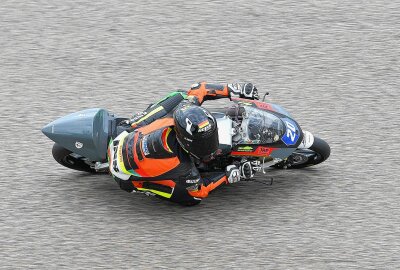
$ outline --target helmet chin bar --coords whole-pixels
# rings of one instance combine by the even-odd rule
[[[184,151],[191,155],[197,159],[202,160],[194,154],[187,150],[184,145],[185,144],[181,143],[180,138],[179,140],[178,135],[176,138],[178,142]]]
[[[217,153],[218,149],[212,153],[206,156],[201,158],[191,152],[186,149],[184,145],[183,145],[178,137],[176,137],[177,140],[180,145],[184,151],[188,153],[188,154],[201,161],[202,160],[206,158],[212,159],[216,153]]]

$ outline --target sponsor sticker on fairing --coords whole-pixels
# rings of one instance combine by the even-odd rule
[[[238,147],[237,151],[242,152],[250,152],[254,150],[255,149],[251,146],[240,146],[242,147]]]
[[[83,143],[82,143],[78,141],[75,142],[75,146],[77,149],[81,149],[83,147]]]

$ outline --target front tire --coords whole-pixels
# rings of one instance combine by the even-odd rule
[[[311,147],[307,149],[298,149],[293,152],[287,159],[276,164],[271,167],[282,169],[299,169],[319,164],[325,161],[330,155],[330,148],[329,144],[322,139],[318,138],[319,137],[314,137],[314,141]]]
[[[78,155],[56,143],[53,145],[52,152],[53,158],[61,165],[70,169],[92,173],[96,173],[96,171],[93,167],[94,163],[89,161],[88,159],[82,156]]]

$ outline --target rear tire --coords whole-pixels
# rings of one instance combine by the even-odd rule
[[[52,154],[55,160],[61,165],[70,169],[92,173],[96,173],[95,169],[92,168],[91,165],[90,161],[86,158],[77,154],[76,154],[69,150],[64,148],[60,145],[56,143],[53,146],[52,150]]]
[[[287,160],[278,163],[270,167],[282,169],[299,169],[319,164],[325,161],[330,155],[330,146],[324,140],[314,136],[314,141],[312,145],[309,149],[298,149],[287,158]]]

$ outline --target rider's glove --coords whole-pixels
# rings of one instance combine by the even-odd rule
[[[233,84],[228,84],[227,86],[231,97],[233,96],[237,96],[242,98],[251,99],[259,99],[258,92],[257,88],[251,83],[237,83]]]
[[[236,165],[228,165],[226,168],[226,174],[228,181],[230,184],[235,183],[240,181],[240,171]]]
[[[226,174],[229,183],[233,183],[238,182],[241,180],[248,180],[254,177],[256,172],[261,170],[261,168],[260,161],[248,161],[246,160],[241,162],[239,167],[235,165],[230,165],[226,167]]]
[[[260,162],[261,161],[245,161],[240,164],[240,177],[245,180],[248,180],[254,177],[255,173],[261,169]]]

